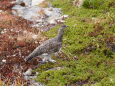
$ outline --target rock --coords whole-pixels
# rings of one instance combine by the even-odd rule
[[[34,40],[37,39],[38,35],[34,35],[36,34],[32,35],[32,37]]]
[[[63,67],[54,67],[56,68],[52,68],[46,71],[55,70],[60,70],[65,68]]]
[[[16,0],[16,4],[21,5],[23,2],[24,6],[31,6],[32,0]]]
[[[4,10],[0,10],[0,13],[4,12],[2,11]]]
[[[4,59],[1,61],[4,63],[6,63],[6,60]]]
[[[25,76],[30,76],[32,73],[32,69],[30,68],[25,72],[22,74]]]
[[[39,83],[41,82],[36,82],[35,80],[31,80],[30,83],[30,85],[28,86],[44,86],[46,85]]]
[[[74,5],[80,8],[83,4],[84,0],[75,0],[73,1],[73,5]]]
[[[44,8],[50,7],[50,4],[46,1],[41,2],[38,6]]]
[[[57,24],[55,19],[53,18],[52,18],[48,20],[48,23],[53,25]]]
[[[44,1],[46,0],[32,0],[32,6],[34,6],[38,5]]]

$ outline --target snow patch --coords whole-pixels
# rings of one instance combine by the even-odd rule
[[[27,1],[29,0],[25,0],[22,2],[26,4],[27,2],[29,3],[30,1],[31,5],[29,5],[21,6],[19,1],[23,1],[21,0],[17,0],[17,5],[15,5],[12,9],[12,13],[17,16],[19,16],[25,19],[33,22],[35,24],[30,25],[33,27],[37,27],[38,29],[45,26],[51,25],[55,25],[59,23],[63,23],[65,18],[69,17],[67,16],[69,15],[62,15],[61,9],[59,8],[54,8],[50,5],[47,7],[46,8],[44,7],[39,6],[38,4],[42,3],[46,0],[35,0],[29,1],[31,0]]]

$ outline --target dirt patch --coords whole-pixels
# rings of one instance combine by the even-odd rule
[[[3,10],[11,10],[11,9],[14,5],[15,4],[11,2],[16,0],[0,0],[0,9]]]
[[[14,86],[16,86],[15,82],[16,83],[24,84],[25,85],[27,81],[24,79],[23,72],[25,72],[28,68],[32,68],[33,69],[36,65],[40,64],[37,62],[42,59],[38,59],[40,58],[35,59],[29,63],[25,63],[24,58],[29,55],[32,51],[44,41],[47,39],[47,38],[42,35],[40,31],[39,31],[34,28],[30,27],[31,22],[23,19],[19,17],[14,16],[6,12],[4,12],[0,14],[0,80],[8,85],[14,84]]]
[[[90,32],[89,35],[90,36],[94,36],[95,37],[99,35],[104,28],[105,27],[101,26],[98,22],[97,24],[95,24],[93,28],[94,28],[94,31]]]

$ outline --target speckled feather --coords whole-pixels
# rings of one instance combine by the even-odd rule
[[[38,56],[40,56],[45,53],[50,54],[58,52],[62,46],[62,39],[64,31],[64,28],[67,26],[65,25],[64,25],[59,29],[58,34],[57,36],[48,40],[44,42],[39,46],[30,54],[28,54],[30,55],[25,58],[25,61],[29,61],[35,57]]]

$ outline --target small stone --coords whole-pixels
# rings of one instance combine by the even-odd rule
[[[32,74],[32,69],[30,68],[24,73],[22,73],[26,76],[28,76]]]
[[[4,34],[6,32],[2,31],[1,30],[1,34]]]
[[[36,44],[39,44],[37,43],[39,42],[35,41]]]
[[[11,56],[15,57],[17,55],[15,54]]]
[[[48,23],[52,24],[56,24],[56,21],[53,19],[48,21],[50,22]]]
[[[33,40],[34,39],[37,39],[37,35],[32,35]]]
[[[74,0],[73,3],[73,5],[78,6],[76,7],[81,8],[82,4],[83,6],[84,0]]]
[[[4,12],[2,11],[4,10],[0,10],[0,13]]]
[[[4,59],[1,61],[4,63],[6,63],[6,60]]]
[[[63,15],[63,18],[68,18],[68,15]]]

